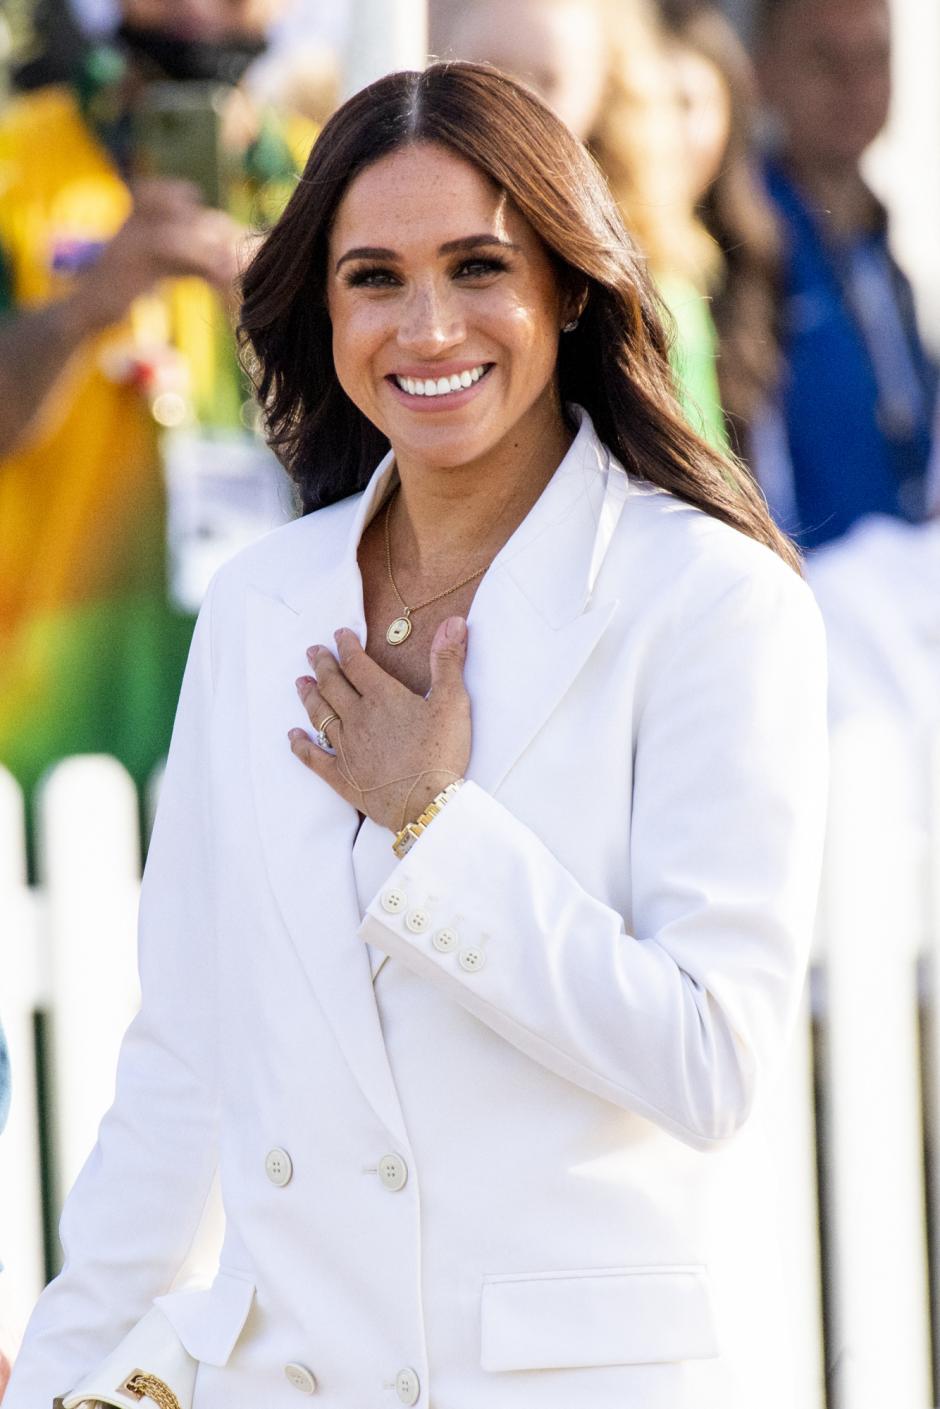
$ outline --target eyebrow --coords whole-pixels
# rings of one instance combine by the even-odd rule
[[[438,253],[444,255],[459,252],[467,252],[487,246],[491,247],[495,246],[516,252],[520,249],[518,245],[491,234],[477,234],[446,242],[439,247]],[[347,261],[355,259],[382,259],[390,262],[401,263],[401,256],[395,251],[389,248],[365,246],[352,249],[343,254],[336,263],[335,272]]]

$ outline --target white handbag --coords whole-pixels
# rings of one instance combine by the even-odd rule
[[[97,1409],[100,1405],[113,1409],[145,1409],[144,1401],[151,1401],[163,1409],[192,1409],[197,1368],[197,1362],[184,1348],[169,1321],[155,1306],[137,1323],[115,1349],[71,1391],[55,1403],[65,1409]]]

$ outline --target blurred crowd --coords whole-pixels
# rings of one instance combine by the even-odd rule
[[[5,0],[0,7],[0,754],[32,802],[42,775],[57,758],[80,751],[116,754],[144,792],[165,751],[195,611],[213,568],[247,540],[295,512],[289,485],[263,440],[233,333],[234,283],[249,244],[277,215],[342,87],[343,3],[298,0]],[[533,85],[586,143],[606,172],[627,224],[648,260],[672,326],[676,390],[695,428],[751,467],[780,525],[800,543],[830,631],[833,721],[878,712],[901,724],[910,745],[910,812],[926,823],[925,750],[940,721],[940,475],[936,367],[928,349],[940,330],[919,328],[910,285],[892,252],[889,214],[865,181],[860,159],[886,125],[891,98],[891,22],[888,0],[752,0],[746,45],[719,4],[685,0],[430,0],[430,48],[435,55],[488,61]]]

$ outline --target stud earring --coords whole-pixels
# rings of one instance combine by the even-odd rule
[[[574,331],[579,325],[579,318],[575,317],[562,326],[561,332],[565,333],[569,333]]]

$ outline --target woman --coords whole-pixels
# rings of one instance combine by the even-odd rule
[[[458,58],[489,62],[531,84],[587,145],[605,173],[626,224],[645,256],[676,328],[672,354],[681,400],[692,425],[721,450],[728,446],[716,370],[716,334],[707,298],[719,264],[718,250],[694,211],[700,192],[691,177],[682,86],[672,52],[650,0],[520,0],[508,8],[497,0],[476,0],[451,21],[448,51]]]
[[[779,1057],[801,988],[820,849],[824,741],[821,634],[811,597],[748,479],[690,432],[675,401],[657,302],[602,179],[582,147],[535,96],[490,69],[456,63],[386,78],[349,101],[327,124],[290,205],[245,275],[243,325],[272,432],[311,512],[239,557],[217,577],[198,625],[144,883],[141,943],[143,1006],[123,1049],[115,1105],[62,1219],[67,1268],[38,1305],[10,1391],[13,1409],[46,1404],[99,1360],[154,1297],[197,1365],[195,1409],[290,1408],[301,1390],[337,1406],[678,1408],[730,1403],[708,1280],[710,1187],[725,1167],[721,1154]],[[182,1267],[218,1162],[227,1221],[219,1275],[208,1291],[168,1290]]]
[[[719,346],[717,372],[731,442],[754,469],[759,450],[766,444],[767,425],[780,377],[780,353],[777,334],[781,246],[779,226],[764,187],[756,154],[756,82],[749,56],[725,14],[706,0],[700,4],[666,4],[665,17],[674,41],[674,53],[684,105],[688,161],[701,219],[720,253],[720,266],[714,271],[712,308]]]

